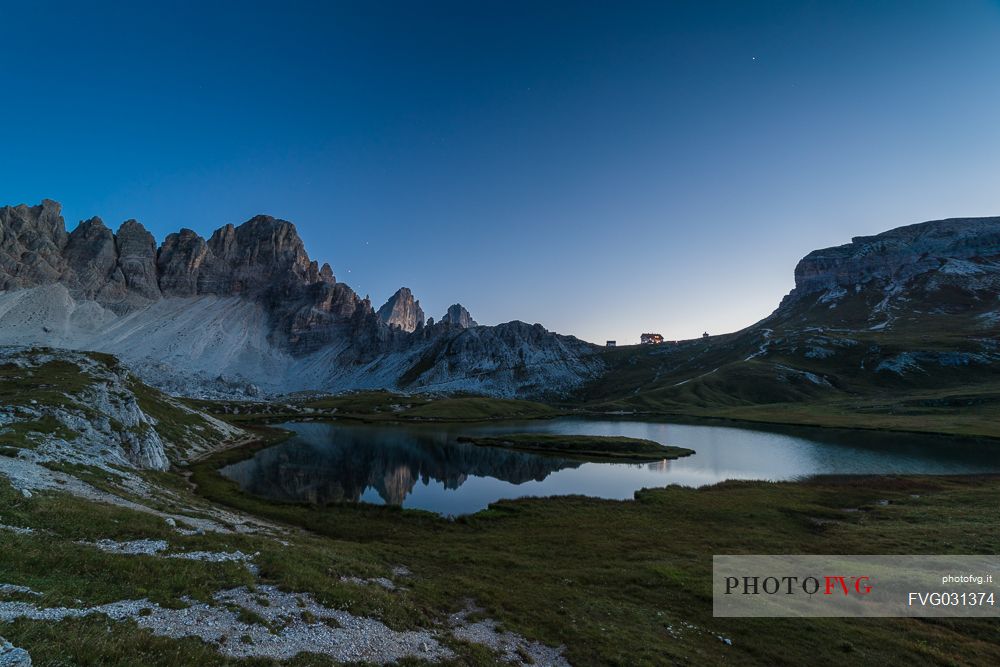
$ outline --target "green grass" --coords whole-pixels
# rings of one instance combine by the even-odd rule
[[[980,326],[969,319],[924,315],[918,321],[899,323],[898,328],[886,331],[801,331],[778,321],[766,323],[773,333],[765,339],[759,327],[708,339],[653,346],[630,346],[602,352],[609,371],[583,388],[563,407],[595,413],[622,412],[657,418],[673,416],[711,417],[758,422],[935,433],[1000,438],[1000,388],[998,364],[932,365],[900,375],[876,369],[881,361],[907,351],[930,353],[982,353],[982,343],[968,333]],[[836,353],[826,359],[806,356],[807,351],[818,345]],[[823,378],[829,385],[813,383],[805,373]],[[758,354],[767,341],[767,354]]]
[[[850,638],[850,660],[857,664],[947,664],[959,654],[965,664],[987,664],[1000,659],[1000,628],[985,620],[929,622],[912,619],[767,619],[716,619],[711,616],[710,557],[718,553],[995,553],[1000,547],[1000,534],[990,530],[1000,498],[1000,478],[830,478],[798,483],[728,483],[696,490],[676,487],[640,492],[632,503],[573,497],[498,502],[479,514],[452,522],[397,509],[359,505],[310,506],[272,503],[240,493],[236,485],[215,475],[209,462],[194,470],[200,492],[211,499],[273,520],[300,526],[328,540],[338,553],[409,566],[415,574],[408,594],[432,619],[471,597],[507,628],[553,644],[565,643],[574,665],[653,665],[677,663],[844,664],[845,646],[829,638]],[[320,564],[301,560],[297,566],[297,586],[321,586],[325,575]],[[684,628],[683,623],[696,625],[673,638],[666,628]],[[269,576],[284,576],[277,562],[264,570]],[[724,645],[716,635],[732,638],[733,646]]]
[[[110,626],[105,618],[93,616],[80,619],[68,619],[58,623],[50,623],[19,620],[3,627],[6,637],[16,637],[19,645],[30,647],[34,665],[49,667],[63,666],[176,667],[184,665],[238,667],[329,667],[336,664],[330,658],[313,654],[301,654],[287,661],[281,662],[265,659],[248,659],[242,660],[222,658],[213,646],[193,637],[178,640],[155,636],[131,622],[119,623]]]
[[[303,406],[323,410],[335,410],[349,414],[366,415],[389,412],[393,412],[395,405],[410,405],[414,403],[424,403],[427,399],[404,396],[385,391],[369,391],[365,392],[356,392],[307,400],[302,403]]]
[[[84,464],[59,461],[48,461],[41,464],[45,468],[72,476],[96,488],[118,496],[131,495],[126,493],[125,488],[122,484],[123,479],[120,474],[108,471],[100,467]]]
[[[76,364],[61,360],[54,360],[27,368],[22,368],[10,363],[0,365],[0,404],[28,406],[33,402],[46,405],[63,405],[69,403],[66,394],[77,394],[92,385],[94,379]]]
[[[695,490],[677,487],[638,492],[634,501],[608,501],[577,496],[500,502],[476,515],[448,521],[429,514],[379,506],[280,504],[249,496],[215,472],[215,467],[247,453],[233,449],[189,468],[203,498],[306,531],[282,534],[287,546],[265,535],[179,535],[154,515],[86,501],[61,493],[41,492],[27,500],[7,485],[0,485],[0,523],[39,528],[35,535],[0,534],[3,580],[44,592],[41,604],[92,604],[145,596],[167,605],[180,605],[183,595],[205,600],[217,589],[252,583],[240,565],[105,554],[77,540],[165,538],[172,549],[258,552],[261,578],[286,590],[311,591],[323,604],[381,618],[393,628],[429,627],[473,599],[505,628],[538,640],[564,645],[573,665],[750,664],[953,664],[995,664],[1000,658],[1000,628],[988,620],[848,619],[714,619],[711,614],[711,555],[724,553],[998,553],[1000,534],[991,529],[1000,500],[1000,477],[828,478],[796,483],[733,482]],[[237,664],[196,641],[155,638],[131,624],[84,618],[55,624],[21,621],[3,626],[3,636],[32,652],[37,664]],[[340,576],[385,577],[399,563],[413,572],[399,592],[341,582]],[[495,664],[482,649],[459,645],[459,664]],[[327,664],[315,656],[300,656],[296,664]]]
[[[994,438],[1000,438],[1000,407],[995,400],[996,386],[978,386],[967,389],[930,391],[904,394],[886,393],[861,397],[848,397],[812,402],[747,406],[709,410],[688,410],[687,414],[717,417],[746,421],[874,430],[900,431]],[[957,402],[967,402],[963,405],[952,405]]]
[[[109,554],[76,542],[82,540],[91,541],[104,538],[123,540],[143,538],[166,539],[178,545],[204,543],[206,539],[188,541],[171,530],[158,516],[90,502],[62,493],[37,493],[27,500],[5,482],[0,485],[0,523],[37,529],[34,535],[0,533],[0,561],[3,565],[3,582],[28,586],[46,594],[42,600],[46,605],[78,606],[77,600],[92,604],[145,597],[170,606],[181,605],[180,598],[185,595],[204,600],[221,587],[250,584],[253,580],[242,566],[232,563],[214,563]],[[229,540],[214,540],[218,546]]]
[[[520,400],[479,397],[456,397],[437,399],[409,409],[402,413],[402,417],[408,419],[425,419],[437,421],[478,421],[491,420],[549,418],[559,414],[556,410],[549,406],[540,403]]]
[[[711,555],[721,553],[999,553],[1000,533],[993,529],[1000,500],[1000,477],[827,478],[797,483],[730,482],[698,490],[675,487],[638,492],[634,501],[609,501],[577,496],[500,502],[477,514],[449,521],[425,512],[359,504],[310,505],[272,502],[246,494],[216,469],[287,436],[283,432],[263,429],[259,444],[227,451],[186,467],[199,498],[178,472],[145,474],[192,514],[220,504],[289,528],[278,541],[269,535],[215,534],[181,536],[153,514],[91,502],[56,492],[37,492],[29,499],[0,482],[0,523],[37,528],[30,536],[0,530],[0,580],[44,592],[39,604],[78,606],[142,597],[175,607],[186,597],[206,601],[214,591],[255,581],[241,565],[109,554],[76,542],[100,539],[165,539],[172,549],[256,552],[262,579],[286,590],[309,591],[323,604],[382,619],[393,628],[431,627],[472,599],[507,629],[550,644],[564,644],[573,665],[752,664],[997,664],[1000,660],[1000,626],[987,620],[849,619],[714,619],[711,614]],[[642,391],[629,397],[592,396],[586,405],[595,412],[612,409],[833,425],[982,432],[995,417],[1000,387],[988,382],[855,395],[847,391],[802,401],[764,384],[763,366],[753,363],[674,388],[673,353],[625,350],[615,352],[624,370],[632,354],[651,355],[648,361],[612,376],[608,382],[638,381]],[[156,638],[132,624],[92,618],[52,623],[20,621],[0,626],[1,635],[32,652],[36,664],[263,665],[270,661],[229,661],[199,641]],[[530,403],[468,397],[438,398],[369,392],[297,402],[290,415],[333,416],[373,421],[476,420],[554,416],[560,410]],[[37,373],[0,367],[0,397],[20,406],[39,397],[57,404],[90,381],[74,364],[56,364]],[[138,385],[139,404],[160,421],[161,435],[184,440],[205,421]],[[393,565],[406,565],[414,574],[399,592],[341,582],[341,576],[390,577]],[[113,475],[98,468],[53,464],[58,469],[120,494]],[[488,665],[496,662],[481,648],[457,644],[457,664]],[[710,367],[720,350],[696,341],[690,350]],[[318,656],[300,656],[287,665],[330,664]],[[254,422],[275,416],[252,408],[239,416]]]
[[[507,434],[500,436],[459,437],[458,442],[466,442],[482,446],[506,448],[549,455],[556,455],[593,461],[649,461],[678,458],[694,454],[694,450],[671,446],[665,446],[650,440],[616,436],[596,436],[529,433],[525,434]]]
[[[71,440],[77,437],[77,433],[65,426],[61,422],[51,415],[44,415],[38,419],[25,421],[20,421],[9,424],[0,431],[0,445],[8,447],[33,448],[39,444],[38,435],[48,435],[64,440]]]
[[[133,392],[140,407],[144,413],[156,420],[155,428],[158,434],[172,449],[182,448],[191,438],[193,434],[202,437],[211,437],[212,429],[208,421],[199,413],[177,406],[172,399],[161,392],[133,378],[128,387]]]
[[[622,410],[649,418],[691,417],[716,418],[746,422],[885,431],[892,431],[990,438],[1000,438],[1000,383],[986,382],[974,386],[936,389],[908,392],[887,391],[856,396],[837,395],[811,400],[754,404],[715,404],[695,405],[673,400],[661,400],[654,394],[648,394],[635,401],[621,401],[589,406],[592,412],[599,414],[607,410]]]
[[[239,425],[258,423],[272,423],[305,419],[313,420],[340,419],[368,422],[396,422],[419,421],[458,422],[490,421],[494,420],[550,418],[564,413],[548,405],[531,401],[470,396],[457,396],[443,397],[423,395],[405,395],[384,391],[368,391],[290,401],[286,403],[280,403],[186,400],[189,405]]]

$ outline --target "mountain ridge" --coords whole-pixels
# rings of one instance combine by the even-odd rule
[[[207,240],[188,228],[167,235],[160,246],[138,221],[125,221],[116,235],[98,217],[84,221],[67,233],[58,202],[46,199],[38,206],[0,207],[0,344],[45,345],[112,352],[123,356],[139,373],[145,367],[144,379],[158,386],[212,394],[236,391],[279,393],[308,389],[333,391],[380,388],[407,390],[475,391],[498,396],[535,396],[563,394],[598,373],[602,365],[592,344],[516,322],[480,328],[465,308],[456,303],[437,324],[427,320],[409,289],[401,288],[379,311],[346,284],[337,281],[330,266],[310,259],[293,223],[261,214],[239,225],[222,225]]]
[[[905,226],[807,254],[795,267],[796,285],[774,311],[753,325],[732,333],[662,345],[622,348],[604,353],[609,372],[581,387],[575,397],[593,409],[680,414],[856,427],[870,422],[878,427],[1000,434],[989,422],[991,405],[1000,404],[1000,271],[1000,217],[947,219]],[[954,406],[972,406],[960,420],[955,417]]]
[[[830,395],[921,384],[922,378],[969,376],[992,369],[1000,354],[994,341],[1000,317],[1000,217],[947,219],[904,226],[809,253],[795,266],[795,287],[769,316],[739,332],[642,350],[641,358],[658,369],[652,379],[636,376],[634,384],[615,385],[615,376],[632,377],[616,365],[629,348],[618,353],[520,321],[483,327],[458,303],[436,322],[426,317],[412,291],[403,286],[379,310],[335,277],[330,265],[311,260],[292,222],[259,215],[240,225],[223,225],[206,240],[188,228],[168,235],[159,246],[142,224],[129,219],[114,233],[97,217],[66,233],[58,203],[47,199],[39,206],[0,207],[0,344],[43,345],[110,352],[121,355],[148,382],[173,392],[223,396],[310,390],[389,389],[399,391],[471,392],[504,397],[594,396],[594,388],[611,385],[604,397],[627,402],[649,390],[697,404],[719,400],[735,405],[818,399]]]

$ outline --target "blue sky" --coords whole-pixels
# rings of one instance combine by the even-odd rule
[[[913,222],[944,217],[1000,214],[1000,3],[982,0],[790,2],[464,2],[0,3],[4,40],[0,63],[4,100],[0,108],[0,203],[36,203],[45,196],[62,202],[68,226],[96,214],[113,226],[136,217],[159,238],[183,226],[207,235],[218,226],[264,213],[295,221],[312,257],[332,264],[337,277],[379,304],[401,285],[410,286],[432,317],[461,301],[482,324],[521,319],[594,341],[636,342],[644,330],[679,338],[738,329],[766,315],[792,286],[794,263],[808,251]]]

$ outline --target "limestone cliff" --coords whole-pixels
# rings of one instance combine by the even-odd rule
[[[378,316],[388,325],[406,332],[412,332],[419,328],[423,327],[425,322],[424,313],[420,306],[419,301],[415,299],[410,289],[402,286],[378,311]]]
[[[151,234],[134,219],[121,224],[116,235],[100,218],[87,219],[67,234],[59,204],[47,199],[38,206],[2,207],[0,216],[0,344],[38,344],[113,352],[147,373],[144,379],[183,393],[210,384],[217,387],[258,386],[270,391],[440,387],[506,395],[560,391],[591,378],[600,365],[593,345],[533,328],[522,340],[510,341],[510,333],[522,329],[479,327],[463,306],[455,303],[437,325],[425,327],[424,312],[408,287],[400,289],[377,311],[347,285],[336,281],[331,266],[311,260],[292,222],[262,215],[217,229],[207,240],[189,228],[168,234],[158,249]],[[474,346],[468,340],[446,345],[471,329],[482,329]],[[537,353],[549,359],[534,372],[523,368]],[[425,368],[426,363],[447,364],[440,368]]]

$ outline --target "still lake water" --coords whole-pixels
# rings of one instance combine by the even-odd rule
[[[578,494],[615,499],[631,499],[637,489],[670,485],[701,486],[729,479],[789,480],[820,474],[959,474],[1000,472],[1000,447],[983,442],[932,436],[821,429],[771,430],[726,426],[566,418],[547,421],[509,422],[480,425],[351,425],[335,423],[288,423],[281,426],[297,434],[289,440],[256,453],[252,458],[223,468],[222,474],[236,481],[245,491],[272,499],[303,501],[321,504],[344,501],[399,505],[450,515],[473,513],[502,498]],[[455,442],[458,435],[511,433],[515,432],[630,436],[693,449],[697,453],[681,459],[642,464],[588,463]]]

